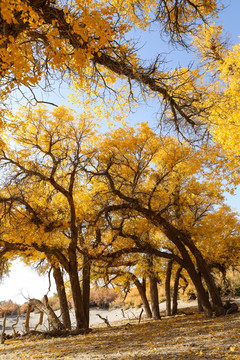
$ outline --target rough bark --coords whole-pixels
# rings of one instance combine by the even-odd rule
[[[44,314],[41,310],[39,318],[39,322],[35,325],[34,330],[35,332],[40,324],[41,326],[43,322],[43,316]]]
[[[30,321],[30,315],[32,307],[28,302],[27,312],[26,312],[25,327],[26,333],[29,333],[30,329],[30,323],[29,325]]]
[[[170,284],[171,278],[172,269],[173,261],[171,260],[168,262],[166,274],[165,286],[166,304],[166,316],[171,316],[171,288]]]
[[[83,260],[83,264],[82,277],[83,275],[82,284],[82,293],[83,303],[84,313],[86,321],[86,326],[88,329],[89,325],[89,319],[90,299],[90,277],[91,263],[87,254],[84,254]]]
[[[177,302],[178,298],[179,282],[182,269],[181,265],[177,270],[175,277],[173,292],[172,309],[172,315],[173,315],[177,314],[178,308],[177,309],[178,304]]]
[[[144,308],[147,318],[152,318],[152,313],[146,294],[146,290],[144,285],[136,278],[134,280],[134,284],[135,284],[138,290],[140,296],[143,303]]]
[[[204,286],[203,286],[201,278],[197,272],[192,262],[189,262],[186,266],[186,270],[187,270],[190,277],[195,287],[199,298],[202,304],[204,311],[204,312],[207,317],[211,317],[213,315],[212,310],[211,303],[210,305],[209,299],[206,293]]]
[[[198,308],[199,313],[202,313],[204,311],[203,307],[201,303],[201,301],[199,297],[200,296],[197,296]]]
[[[76,167],[74,171],[74,168],[71,173],[70,179],[69,190],[65,195],[63,191],[63,193],[67,198],[69,204],[70,212],[70,220],[71,238],[71,242],[68,249],[69,261],[69,277],[71,286],[72,296],[74,306],[76,321],[76,330],[83,329],[88,329],[88,323],[85,315],[83,302],[82,291],[80,285],[79,277],[78,272],[78,264],[76,252],[78,243],[78,232],[76,212],[73,196],[73,191],[74,183],[76,172],[75,173]]]
[[[72,262],[70,259],[70,268],[69,277],[71,286],[72,296],[74,307],[76,322],[76,327],[78,330],[87,328],[87,322],[85,316],[83,304],[82,295],[78,273],[78,267],[76,258],[76,254],[74,253],[71,258],[72,258]]]
[[[4,336],[5,334],[6,324],[7,316],[7,312],[5,312],[4,317],[2,328],[1,339],[1,344],[3,344],[5,340]]]
[[[161,319],[159,308],[158,287],[157,289],[157,279],[153,276],[151,276],[150,279],[150,294],[152,313],[153,319],[157,320]]]
[[[163,219],[165,228],[165,233],[168,237],[176,246],[180,252],[182,257],[184,260],[185,268],[187,271],[197,291],[198,295],[201,300],[202,305],[205,313],[207,317],[211,317],[212,315],[212,308],[202,282],[201,278],[198,273],[192,260],[184,243],[185,238],[181,232],[174,228],[171,224],[167,223],[167,225],[165,219]]]
[[[60,267],[53,267],[53,275],[56,285],[58,296],[60,304],[60,308],[63,324],[65,328],[70,330],[71,328],[71,322],[70,318],[69,309],[67,298],[65,290],[65,287],[62,274]]]
[[[196,259],[198,268],[201,273],[202,277],[203,277],[208,288],[209,293],[211,297],[212,302],[214,311],[217,316],[226,314],[225,313],[225,312],[220,293],[216,285],[210,270],[200,251],[199,250],[191,240],[189,242],[189,239],[187,245],[190,250]],[[200,298],[201,304],[202,302]]]

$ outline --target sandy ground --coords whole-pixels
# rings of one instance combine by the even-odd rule
[[[32,360],[36,359],[55,360],[221,360],[240,360],[240,312],[220,317],[207,319],[203,314],[194,313],[192,309],[184,309],[185,314],[181,314],[173,317],[162,317],[162,320],[142,320],[140,324],[137,320],[125,318],[118,322],[114,322],[111,328],[107,328],[106,324],[93,326],[89,334],[56,338],[43,338],[39,335],[6,340],[4,344],[0,344],[0,360]],[[130,309],[126,314],[133,315]],[[108,312],[114,315],[115,310]]]
[[[132,308],[125,310],[123,310],[120,308],[105,310],[97,308],[90,309],[90,327],[94,327],[95,325],[104,324],[104,321],[96,314],[98,314],[104,318],[107,318],[110,324],[123,320],[131,320],[138,319],[142,310],[141,308],[138,309]],[[13,332],[12,326],[16,323],[17,315],[10,315],[7,317],[6,328],[6,334],[12,334]],[[19,317],[18,323],[15,327],[15,330],[21,334],[25,333],[25,313]],[[33,330],[39,321],[39,314],[32,312],[30,316],[30,330]],[[184,302],[179,300],[178,304],[178,308],[180,309],[197,306],[197,302],[195,301]],[[46,316],[44,314],[42,327],[40,325],[37,330],[49,330],[48,321]],[[73,312],[73,308],[70,312],[72,324],[73,329],[75,327],[74,310]],[[166,307],[166,303],[164,302],[159,305],[161,311],[165,311]],[[0,331],[2,330],[3,318],[0,321]],[[60,311],[56,311],[57,315],[60,316]],[[144,312],[143,315],[144,318]]]
[[[124,320],[136,320],[139,318],[142,308],[137,309],[133,308],[128,309],[124,311],[120,308],[105,310],[97,308],[90,309],[90,327],[99,326],[97,325],[103,324],[105,325],[103,320],[99,318],[98,314],[104,318],[107,318],[110,324]],[[6,327],[6,334],[12,334],[13,332],[12,326],[16,323],[16,316],[10,316],[10,314],[7,318]],[[25,314],[19,318],[18,324],[15,326],[15,330],[21,334],[25,333]],[[178,303],[178,309],[183,309],[193,307],[197,307],[197,301],[190,301],[186,302],[179,300]],[[36,325],[39,321],[39,314],[32,312],[30,318],[30,329],[33,330]],[[44,314],[43,322],[42,326],[39,326],[37,330],[45,331],[49,329],[47,317]],[[166,303],[164,302],[159,305],[160,309],[160,312],[165,312],[166,307]],[[71,310],[71,316],[72,326],[74,329],[75,325],[74,312],[75,311]],[[0,321],[0,333],[2,329],[3,317]],[[240,305],[240,298],[238,298],[233,300]],[[60,312],[58,310],[56,315],[60,316]],[[144,319],[144,311],[142,316]]]

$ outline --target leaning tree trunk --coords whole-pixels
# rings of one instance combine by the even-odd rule
[[[86,326],[88,329],[89,325],[89,320],[90,300],[90,277],[91,263],[87,254],[84,254],[83,259],[83,263],[82,278],[83,276],[82,283],[82,293],[83,303],[84,313],[86,321]]]
[[[225,313],[225,309],[224,309],[220,293],[216,285],[210,270],[200,251],[191,240],[188,240],[188,241],[187,245],[191,252],[195,258],[196,259],[198,268],[201,273],[201,274],[204,279],[209,291],[213,305],[213,309],[215,312],[217,316],[226,314]],[[202,302],[200,298],[201,304]]]
[[[152,318],[152,312],[150,308],[148,300],[146,294],[146,289],[140,282],[137,278],[134,278],[134,283],[136,286],[138,290],[140,296],[143,303],[144,308],[147,318]]]
[[[189,262],[185,267],[195,287],[197,292],[197,296],[198,296],[202,304],[204,311],[205,315],[208,317],[212,317],[212,308],[205,290],[200,277],[195,268],[193,263],[191,262]]]
[[[157,320],[161,319],[159,308],[159,301],[158,294],[157,281],[156,277],[152,276],[150,276],[150,294],[152,313],[153,319]]]
[[[212,315],[212,308],[203,286],[202,282],[198,275],[193,262],[187,250],[186,245],[196,259],[196,257],[189,245],[193,244],[189,239],[189,238],[184,232],[179,230],[171,224],[164,218],[161,216],[156,216],[153,221],[153,213],[144,209],[144,215],[151,221],[155,224],[160,225],[163,232],[172,243],[176,246],[180,253],[183,261],[184,262],[184,266],[188,273],[197,291],[204,309],[206,316],[211,317]]]
[[[170,286],[171,276],[172,270],[173,260],[171,260],[168,262],[166,274],[165,286],[166,304],[166,316],[171,316],[171,284]]]
[[[58,295],[60,304],[60,309],[63,323],[66,329],[71,329],[71,322],[70,318],[69,309],[67,298],[65,290],[65,287],[61,270],[59,266],[57,267],[53,267],[53,275],[56,285]]]
[[[172,310],[172,315],[176,315],[178,310],[178,301],[177,303],[178,298],[179,282],[182,269],[182,266],[180,266],[177,270],[175,277],[173,292]]]
[[[175,238],[175,244],[178,248],[182,256],[185,265],[185,269],[186,269],[195,287],[203,307],[205,315],[211,318],[212,314],[212,308],[202,282],[201,278],[198,273],[192,260],[185,246],[181,240],[177,239],[177,242]]]

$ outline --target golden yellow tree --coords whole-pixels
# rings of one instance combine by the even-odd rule
[[[134,84],[138,84],[145,95],[156,93],[165,104],[165,117],[175,122],[176,126],[180,127],[181,119],[195,127],[195,116],[202,111],[200,103],[202,92],[198,91],[194,78],[195,74],[188,69],[181,69],[167,72],[157,57],[149,66],[139,59],[135,47],[134,40],[128,40],[130,30],[134,28],[146,29],[154,21],[158,22],[160,32],[166,34],[172,41],[184,44],[188,34],[196,32],[196,23],[207,21],[208,17],[214,16],[218,10],[216,0],[207,0],[195,1],[183,0],[175,2],[170,0],[164,1],[133,1],[125,2],[100,0],[83,2],[78,0],[71,1],[28,0],[2,0],[0,7],[0,55],[1,97],[3,102],[13,89],[28,87],[34,96],[34,87],[38,84],[46,88],[51,84],[54,79],[70,77],[77,88],[92,92],[111,87],[113,82],[126,79],[130,85],[126,95],[134,95]],[[181,81],[181,92],[178,86]]]
[[[209,155],[209,161],[215,169],[221,176],[225,176],[228,182],[235,186],[239,184],[239,177],[238,173],[239,165],[239,105],[238,83],[239,81],[239,56],[240,48],[239,44],[235,44],[231,47],[223,33],[222,26],[214,24],[210,26],[203,26],[199,27],[199,34],[193,37],[193,42],[200,57],[201,81],[207,84],[205,103],[209,109],[206,117],[204,120],[207,124],[213,143],[206,145],[206,150]]]
[[[146,124],[142,124],[139,130],[131,128],[117,130],[110,135],[106,136],[93,163],[93,168],[88,168],[89,174],[97,176],[102,182],[101,186],[107,186],[104,191],[109,193],[105,203],[105,212],[124,211],[145,218],[160,230],[175,246],[197,290],[207,314],[211,315],[211,306],[197,272],[200,271],[208,287],[213,303],[214,310],[218,315],[224,312],[220,296],[210,272],[208,266],[196,244],[192,235],[191,227],[203,217],[210,210],[213,205],[222,201],[219,186],[217,182],[202,181],[198,178],[200,174],[201,164],[194,151],[186,144],[181,145],[173,138],[160,138],[151,131]]]
[[[10,182],[9,186],[3,190],[3,199],[17,202],[21,211],[17,218],[21,230],[22,238],[18,237],[18,227],[14,226],[15,232],[11,230],[9,235],[13,242],[28,245],[52,258],[52,262],[60,263],[69,275],[78,329],[88,327],[88,312],[84,307],[82,290],[80,286],[78,272],[78,248],[82,248],[82,253],[79,257],[84,256],[84,239],[81,235],[81,226],[88,207],[88,193],[85,187],[84,174],[81,168],[91,154],[91,148],[89,154],[86,142],[95,134],[87,112],[76,118],[73,112],[60,106],[50,114],[43,108],[30,112],[26,111],[24,119],[16,129],[14,125],[12,132],[6,134],[6,138],[10,136],[12,140],[12,146],[16,146],[14,150],[7,146],[7,139],[1,150],[1,165],[7,169]],[[83,282],[85,287],[87,293],[89,285]],[[84,269],[88,271],[88,261]],[[8,241],[8,233],[6,232],[5,237]]]

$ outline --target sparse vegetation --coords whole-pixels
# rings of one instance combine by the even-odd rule
[[[103,288],[97,287],[99,288],[92,288],[90,291],[90,307],[98,307],[107,309],[111,304],[112,306],[115,302],[115,306],[120,300],[120,302],[123,300],[121,294],[117,291],[113,289]]]
[[[18,315],[20,311],[20,306],[12,301],[13,300],[9,300],[1,303],[0,308],[0,314],[1,318],[6,312],[7,314],[8,315]]]

